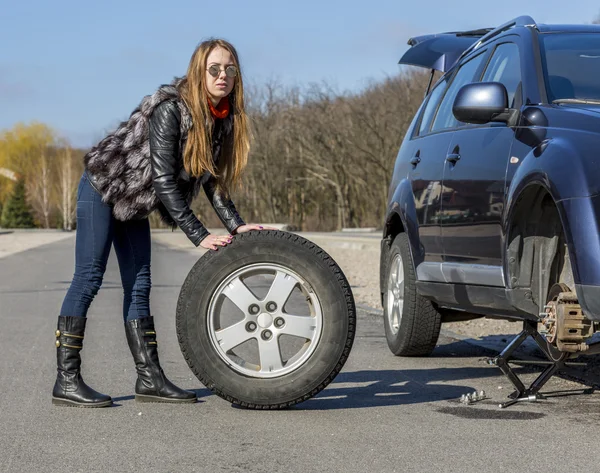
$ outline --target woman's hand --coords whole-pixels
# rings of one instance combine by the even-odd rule
[[[235,229],[233,234],[237,234],[247,232],[251,230],[276,230],[278,229],[274,227],[264,226],[252,224],[253,225],[242,225]]]
[[[232,235],[223,235],[225,236],[219,235],[210,234],[201,241],[200,246],[206,249],[217,250],[218,246],[225,246],[232,241]]]

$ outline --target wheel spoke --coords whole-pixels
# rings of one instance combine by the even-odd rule
[[[397,281],[397,268],[394,268],[390,273],[391,281],[392,285],[396,285]]]
[[[392,319],[392,324],[393,328],[397,329],[399,325],[399,305],[397,301],[394,305]]]
[[[249,305],[258,303],[259,301],[254,295],[239,278],[236,278],[223,289],[222,294],[228,298],[245,314],[247,314]]]
[[[269,373],[273,371],[281,369],[283,365],[280,352],[279,344],[277,338],[272,338],[271,340],[265,341],[258,337],[258,344],[260,359],[260,373]]]
[[[285,334],[307,339],[310,340],[314,338],[316,326],[316,320],[310,316],[301,316],[285,314],[283,317],[285,321],[284,327],[282,327],[281,332]]]
[[[274,301],[281,310],[284,306],[298,282],[294,277],[281,271],[277,271],[276,276],[270,289],[265,299],[268,301]]]
[[[403,282],[404,278],[404,273],[403,268],[402,259],[399,258],[398,260],[397,267],[397,274],[396,281],[399,282]]]
[[[246,341],[254,337],[248,333],[245,327],[246,321],[241,321],[226,328],[215,332],[218,342],[222,349],[226,352],[232,349]]]

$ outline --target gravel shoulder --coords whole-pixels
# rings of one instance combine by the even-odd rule
[[[350,282],[354,296],[357,305],[374,313],[382,313],[382,309],[379,288],[380,239],[380,233],[339,232],[335,233],[303,232],[296,233],[306,238],[318,245],[330,255],[339,265]],[[458,334],[468,338],[479,338],[497,335],[509,335],[519,333],[522,327],[520,323],[511,322],[503,320],[481,318],[469,321],[448,323],[442,327],[448,332]],[[206,250],[195,247],[181,231],[156,231],[152,233],[154,240],[169,247],[201,254]],[[217,233],[222,233],[221,229],[208,230]]]

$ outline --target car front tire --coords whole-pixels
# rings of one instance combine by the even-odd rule
[[[416,288],[416,277],[408,239],[406,233],[399,233],[392,243],[387,264],[386,279],[386,291],[384,295],[384,326],[388,346],[395,356],[428,356],[434,349],[439,336],[441,325],[441,316],[432,302],[418,294]]]

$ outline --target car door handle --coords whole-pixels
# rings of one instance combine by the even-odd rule
[[[418,156],[414,156],[410,161],[411,164],[415,167],[421,162],[421,158]]]
[[[447,155],[446,160],[448,162],[455,164],[459,161],[461,157],[460,154],[456,153],[451,154]]]

